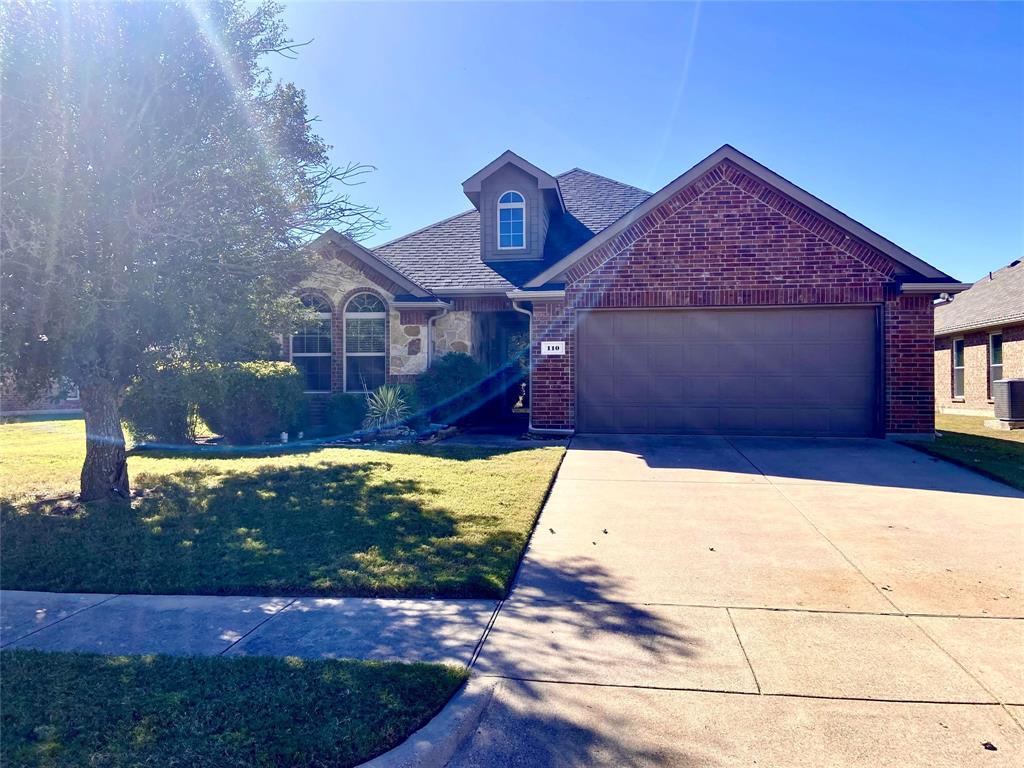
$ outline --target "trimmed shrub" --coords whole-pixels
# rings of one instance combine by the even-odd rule
[[[408,408],[402,387],[395,385],[383,385],[366,397],[367,413],[365,423],[366,428],[379,430],[400,425],[408,414]]]
[[[367,414],[367,399],[363,394],[340,393],[329,396],[325,406],[325,427],[330,435],[345,435],[353,433],[361,429]]]
[[[269,361],[228,363],[210,366],[210,382],[199,403],[199,412],[210,428],[234,444],[254,444],[267,437],[275,437],[282,431],[293,432],[303,428],[306,424],[308,413],[303,377],[291,363]]]
[[[449,353],[436,360],[429,369],[417,377],[415,388],[422,407],[433,419],[444,422],[455,422],[472,412],[481,404],[481,392],[480,387],[485,377],[485,372],[482,366],[466,353]]]
[[[161,362],[144,370],[128,387],[121,405],[121,413],[134,440],[173,444],[187,444],[195,441],[200,421],[197,404],[203,387],[206,371],[203,367],[182,363]]]

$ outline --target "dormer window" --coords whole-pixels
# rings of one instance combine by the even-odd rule
[[[520,249],[525,248],[525,198],[519,193],[514,191],[508,191],[500,196],[498,204],[498,249]]]

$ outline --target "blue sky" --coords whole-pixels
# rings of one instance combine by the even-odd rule
[[[971,280],[1024,255],[1024,4],[910,3],[844,4],[352,3],[286,2],[285,18],[296,41],[313,40],[294,61],[272,60],[274,73],[303,87],[336,162],[361,161],[378,166],[353,196],[380,207],[390,227],[367,242],[371,246],[469,208],[460,183],[508,147],[553,174],[577,166],[654,191],[727,142],[822,199],[958,279]]]

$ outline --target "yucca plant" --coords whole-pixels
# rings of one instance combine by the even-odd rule
[[[399,385],[383,385],[374,392],[367,396],[367,414],[363,425],[368,428],[377,430],[398,425],[408,414],[408,408],[403,390]]]

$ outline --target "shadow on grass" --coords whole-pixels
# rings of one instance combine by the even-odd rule
[[[258,765],[351,767],[397,744],[436,713],[465,678],[461,670],[441,666],[282,659],[240,659],[152,656],[104,656],[89,654],[51,654],[28,651],[4,651],[0,657],[5,680],[4,735],[0,756],[4,765],[71,767],[90,765],[119,766],[153,765],[231,768]]]
[[[993,436],[980,435],[948,428],[938,429],[935,441],[928,443],[909,441],[903,443],[924,453],[944,459],[1020,490],[1024,490],[1024,442]]]
[[[410,473],[394,466],[402,458],[382,454],[379,460],[278,467],[260,466],[240,472],[213,465],[156,477],[156,492],[137,500],[133,506],[90,505],[69,516],[44,505],[29,508],[3,503],[3,554],[0,569],[5,589],[122,593],[502,597],[530,530],[504,514],[500,498],[472,497],[470,480],[451,467],[435,480],[423,466]],[[468,460],[494,457],[503,451],[419,448],[408,452]],[[460,478],[467,488],[450,509]]]

